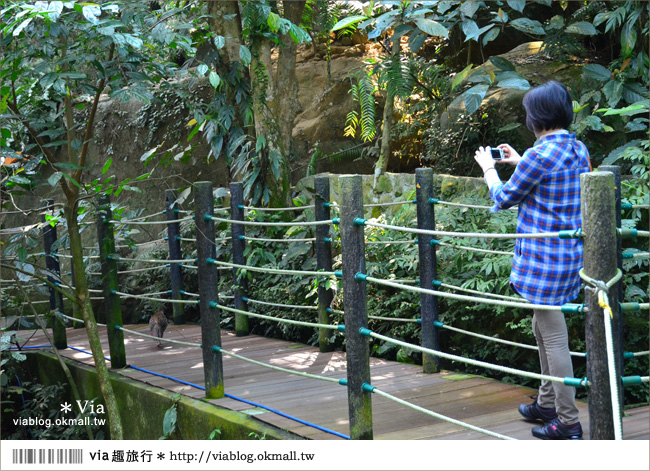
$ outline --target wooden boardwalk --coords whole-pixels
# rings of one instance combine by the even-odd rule
[[[430,375],[421,374],[421,367],[371,358],[371,383],[381,390],[440,414],[519,439],[535,440],[529,431],[533,425],[522,420],[517,411],[519,403],[529,403],[534,390],[480,377],[446,372]],[[349,434],[347,392],[345,387],[334,383],[306,378],[275,371],[225,355],[223,367],[225,387],[228,394],[275,409],[297,418],[343,434]],[[252,335],[238,338],[233,333],[222,331],[223,348],[249,358],[281,367],[339,379],[346,377],[345,354],[341,352],[321,353],[314,347]],[[375,439],[445,439],[458,440],[495,439],[487,435],[471,431],[418,412],[377,395],[373,395],[373,426]],[[197,348],[168,344],[161,348],[152,340],[125,333],[126,356],[129,364],[202,386],[204,381],[201,351]],[[217,405],[250,414],[258,419],[311,439],[342,439],[336,436],[235,399],[225,398],[209,401]],[[128,368],[118,373],[143,382],[196,398],[204,398],[203,390]],[[650,439],[649,407],[645,406],[628,411],[623,421],[625,439]],[[200,343],[200,327],[192,325],[177,326],[171,325],[165,334],[165,338]],[[89,349],[84,329],[68,329],[68,345],[85,350]],[[93,365],[92,356],[69,349],[62,352],[64,356]],[[589,435],[587,403],[579,403],[581,421],[587,440]],[[43,333],[37,333],[29,343],[33,345],[43,344]],[[145,325],[125,326],[133,330],[149,333]],[[109,356],[104,328],[100,329],[105,352]]]

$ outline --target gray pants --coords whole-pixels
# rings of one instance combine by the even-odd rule
[[[560,310],[554,311],[534,310],[532,325],[539,349],[539,354],[542,374],[559,377],[573,377],[572,361],[569,350],[568,335],[564,314]],[[546,408],[555,407],[562,424],[569,425],[578,422],[578,409],[575,403],[575,388],[558,382],[542,381],[540,386],[537,400],[539,405]]]

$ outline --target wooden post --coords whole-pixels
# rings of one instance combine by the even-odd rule
[[[57,239],[57,232],[56,227],[48,223],[43,212],[42,217],[42,222],[46,223],[42,229],[47,275],[47,280],[53,284],[59,284],[61,280],[59,259],[53,246]],[[54,342],[54,347],[58,349],[67,349],[67,339],[66,328],[61,318],[58,317],[53,313],[58,312],[63,313],[63,295],[52,287],[49,287],[49,303],[52,320],[52,334]],[[40,202],[42,208],[48,208],[54,204],[54,200],[44,200]]]
[[[316,241],[315,245],[316,251],[317,271],[332,271],[332,256],[330,226],[320,225],[316,226],[315,235]],[[315,190],[314,200],[315,216],[316,221],[331,219],[329,203],[330,201],[330,180],[328,176],[316,176],[314,180]],[[330,319],[329,314],[333,297],[333,290],[320,280],[318,286],[318,323],[323,324],[330,324]],[[319,346],[320,352],[328,352],[332,350],[329,340],[331,333],[329,329],[319,328]]]
[[[212,182],[194,182],[194,192],[198,275],[199,303],[201,323],[202,345],[205,382],[205,394],[208,399],[220,398],[224,396],[223,370],[221,353],[212,347],[221,347],[220,318],[220,311],[218,307],[214,307],[213,303],[219,303],[218,284],[218,268],[207,259],[216,259],[215,232],[214,221],[212,221],[214,201],[212,189]]]
[[[177,221],[176,223],[167,223],[167,228],[169,251],[169,256],[171,260],[177,260],[182,259],[180,237],[180,226]],[[172,294],[171,298],[175,300],[180,300],[182,296],[181,292],[183,289],[183,281],[181,263],[170,263],[170,277]],[[178,220],[177,206],[175,203],[177,196],[174,190],[169,189],[165,190],[166,204],[166,215],[167,221],[174,221]],[[173,315],[173,321],[175,325],[185,324],[184,308],[183,304],[179,303],[172,303]]]
[[[415,175],[416,184],[417,220],[418,229],[435,230],[435,207],[432,202],[433,194],[433,170],[429,168],[418,168]],[[439,350],[438,330],[433,323],[438,320],[438,311],[437,296],[421,293],[420,298],[421,306],[422,338],[422,347]],[[437,270],[435,245],[432,244],[433,236],[425,234],[418,234],[420,286],[427,289],[432,289]],[[440,366],[439,358],[424,352],[422,360],[423,364],[423,372],[428,374],[440,372]]]
[[[613,320],[612,326],[616,359],[617,371],[624,372],[624,316],[621,314]],[[599,171],[614,173],[615,191],[615,207],[616,227],[620,229],[622,225],[621,200],[622,196],[621,189],[621,174],[619,166],[611,165],[602,165],[598,167]],[[610,288],[610,302],[624,302],[623,284],[621,279],[616,285]],[[617,233],[616,251],[617,255],[617,267],[622,270],[623,263],[622,252],[622,237]],[[623,414],[624,404],[624,394],[619,394],[620,406],[620,413]],[[619,391],[623,391],[621,390],[619,384]]]
[[[231,224],[232,244],[232,259],[234,264],[245,265],[246,263],[244,252],[246,246],[245,235],[245,226],[242,224]],[[246,276],[238,275],[239,269],[233,267],[234,299],[235,308],[241,310],[247,311],[247,303],[242,299],[246,296],[248,289],[247,280]],[[243,196],[243,184],[238,182],[233,182],[230,185],[231,201],[231,219],[244,221]],[[248,316],[236,313],[235,316],[235,330],[236,336],[247,336],[249,333]]]
[[[365,260],[364,226],[355,224],[355,218],[364,218],[363,203],[362,177],[358,175],[341,177],[340,229],[341,233],[343,276],[343,288],[345,319],[347,369],[350,433],[352,439],[373,439],[371,393],[363,390],[363,383],[370,383],[369,348],[369,339],[359,333],[359,328],[367,328],[368,322],[366,308],[366,282],[357,279],[356,273],[366,273]]]
[[[581,197],[582,227],[584,243],[584,270],[587,276],[606,283],[616,275],[617,261],[617,240],[615,206],[614,175],[610,172],[595,172],[581,174]],[[587,288],[585,296],[587,311],[585,318],[585,333],[587,356],[587,377],[591,383],[588,393],[590,428],[590,440],[614,439],[614,417],[612,409],[603,309],[599,306],[596,292]],[[620,315],[617,299],[617,292],[615,288],[611,292],[610,302],[615,320]],[[620,374],[616,372],[620,392],[622,393]]]
[[[123,332],[115,327],[123,326],[119,296],[116,292],[119,287],[117,270],[118,272],[113,226],[109,222],[113,217],[108,195],[99,195],[98,200],[98,209],[97,232],[101,267],[105,314],[111,362],[111,369],[123,368],[127,365],[125,351]]]

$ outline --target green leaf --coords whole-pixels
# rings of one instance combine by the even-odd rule
[[[637,38],[637,32],[635,27],[633,23],[627,22],[623,27],[621,31],[621,45],[623,57],[626,58],[630,56],[633,53]]]
[[[506,3],[513,9],[521,13],[522,13],[526,5],[526,1],[507,1]]]
[[[438,36],[448,38],[449,31],[441,24],[435,21],[429,19],[423,18],[419,18],[415,20],[416,25],[423,31],[428,34],[434,36]]]
[[[599,64],[588,64],[583,67],[583,77],[593,79],[600,81],[609,81],[612,77],[612,72],[605,67]]]
[[[53,163],[52,165],[58,168],[66,169],[71,170],[83,170],[83,167],[73,163],[69,162],[56,162],[58,163]]]
[[[221,78],[219,76],[215,71],[211,71],[209,75],[209,80],[211,84],[215,89],[219,86],[221,82]]]
[[[35,17],[30,17],[22,22],[13,32],[12,35],[15,37],[19,35],[32,21]]]
[[[82,7],[82,12],[84,17],[90,22],[94,24],[99,24],[99,17],[101,13],[100,7],[96,4],[87,4]]]
[[[515,71],[516,69],[514,65],[511,62],[504,58],[499,56],[493,56],[489,59],[495,67],[496,66],[498,69],[506,71]]]
[[[489,42],[497,38],[500,33],[500,27],[496,26],[493,27],[487,32],[483,38],[482,41],[483,46],[484,46]]]
[[[622,115],[629,116],[642,113],[647,113],[649,109],[650,105],[650,101],[646,99],[633,104],[623,108],[617,109],[612,109],[602,108],[597,110],[597,112],[603,112],[605,116],[614,115]]]
[[[20,175],[14,175],[10,177],[9,176],[8,180],[15,183],[22,184],[30,184],[31,182],[29,179]]]
[[[51,175],[48,179],[48,183],[53,187],[56,186],[60,179],[63,177],[63,173],[61,172],[55,172],[55,173]]]
[[[86,74],[73,72],[64,72],[66,73],[61,73],[57,75],[61,78],[75,79],[74,80],[80,79],[82,80],[87,78]]]
[[[521,125],[521,123],[510,123],[502,127],[497,130],[498,133],[502,133],[510,131],[520,127]]]
[[[598,32],[592,23],[585,21],[574,23],[568,26],[565,30],[566,33],[586,35],[597,35]]]
[[[241,45],[239,51],[239,56],[242,61],[242,64],[246,66],[250,65],[251,60],[252,58],[250,50],[245,45]]]
[[[510,77],[498,81],[497,85],[501,88],[515,89],[522,90],[530,90],[530,84],[526,79],[517,77]]]
[[[478,9],[480,5],[480,2],[470,1],[463,1],[460,6],[460,10],[463,15],[468,18],[472,18]]]
[[[267,18],[267,24],[269,28],[272,32],[277,33],[281,25],[281,18],[278,14],[271,12]]]
[[[611,79],[602,89],[607,100],[608,107],[614,107],[619,102],[622,97],[623,89],[623,85],[621,82]]]
[[[332,27],[331,31],[336,31],[344,28],[349,27],[367,18],[367,16],[354,15],[356,16],[351,16],[340,20]]]
[[[455,76],[451,86],[451,91],[453,91],[458,85],[464,81],[468,74],[471,70],[474,64],[470,64],[464,69]]]
[[[202,77],[208,70],[208,66],[204,64],[202,64],[197,67],[197,71]]]
[[[112,158],[109,158],[103,166],[101,172],[104,176],[109,169],[112,163]]]
[[[79,188],[81,188],[81,185],[73,178],[65,173],[63,173],[63,177]]]
[[[479,84],[469,89],[463,93],[465,107],[468,114],[472,114],[477,111],[481,104],[484,97],[488,90],[489,85],[485,84]]]
[[[218,35],[213,38],[213,40],[215,45],[218,50],[222,49],[225,46],[226,42],[225,38],[222,36]]]
[[[541,23],[536,20],[532,20],[528,18],[520,18],[510,22],[510,25],[519,30],[529,34],[540,35],[545,35],[546,33]]]
[[[173,433],[176,427],[177,419],[177,410],[175,406],[171,406],[165,413],[163,421],[163,436],[167,437]]]

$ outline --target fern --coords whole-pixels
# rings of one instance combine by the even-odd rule
[[[384,80],[389,99],[394,97],[398,97],[404,99],[409,97],[413,89],[414,83],[411,75],[409,71],[407,60],[399,57],[391,58],[387,63],[387,66],[385,72]]]
[[[372,140],[376,136],[375,115],[375,106],[373,94],[374,90],[374,86],[369,77],[364,75],[359,81],[358,94],[358,100],[360,104],[361,114],[360,122],[361,124],[361,138],[364,142]]]

